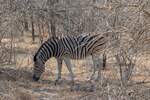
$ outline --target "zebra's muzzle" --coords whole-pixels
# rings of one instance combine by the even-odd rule
[[[36,77],[34,74],[32,78],[33,80],[33,81],[37,82],[40,78],[41,77]]]

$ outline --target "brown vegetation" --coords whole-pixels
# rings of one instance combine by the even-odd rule
[[[150,98],[150,60],[150,0],[0,0],[0,100],[64,100],[103,100],[149,100]],[[70,81],[68,80],[66,67],[63,65],[62,85],[54,86],[56,65],[56,61],[52,59],[46,63],[46,69],[39,82],[32,82],[32,75],[33,63],[32,58],[34,53],[42,42],[52,36],[59,36],[67,34],[70,34],[75,36],[84,33],[93,34],[98,33],[111,33],[112,37],[109,40],[111,44],[107,51],[107,64],[106,70],[101,72],[101,79],[97,82],[90,83],[87,80],[91,73],[91,65],[92,67],[91,59],[85,60],[73,61],[76,67],[75,68],[76,81],[79,86],[77,87],[77,91],[70,91]],[[88,88],[93,86],[93,92]]]

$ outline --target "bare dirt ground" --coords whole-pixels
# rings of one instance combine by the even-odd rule
[[[66,68],[64,64],[63,63],[62,83],[59,85],[55,86],[54,83],[55,78],[56,74],[56,60],[52,59],[46,63],[46,69],[41,78],[39,82],[33,82],[32,79],[32,67],[33,69],[32,55],[35,51],[38,46],[37,43],[35,43],[29,42],[32,40],[23,40],[25,41],[16,42],[15,46],[17,54],[16,55],[16,63],[12,65],[0,65],[0,100],[150,100],[150,70],[149,66],[150,64],[149,57],[143,57],[144,59],[148,59],[140,62],[138,66],[135,70],[136,74],[133,75],[130,81],[127,86],[123,86],[121,85],[121,81],[119,79],[118,72],[115,67],[114,69],[110,62],[106,64],[108,65],[107,66],[106,70],[102,71],[102,77],[101,81],[94,83],[89,83],[88,79],[91,73],[91,65],[92,67],[91,60],[89,63],[89,58],[86,62],[85,60],[81,61],[73,61],[73,62],[75,66],[75,73],[76,77],[75,79],[76,83],[80,84],[80,85],[82,89],[81,89],[77,91],[71,91],[71,87],[67,69]],[[87,88],[92,84],[95,86],[94,91],[90,92]]]

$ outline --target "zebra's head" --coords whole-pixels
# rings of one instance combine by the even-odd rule
[[[34,62],[33,75],[32,77],[33,81],[38,81],[39,80],[41,75],[44,71],[45,68],[44,63],[45,62],[41,62],[43,61],[39,59],[41,58],[37,55],[35,55],[33,59]]]

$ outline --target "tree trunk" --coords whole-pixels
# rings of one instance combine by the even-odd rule
[[[51,35],[49,34],[50,37],[52,34],[52,37],[56,37],[56,25],[55,21],[56,23],[55,17],[56,17],[52,9],[50,12],[51,21],[50,19],[51,28],[50,26],[51,31]],[[47,3],[49,6],[50,7],[54,7],[54,4],[59,2],[59,0],[48,0]]]
[[[40,22],[39,20],[38,26],[39,32],[39,36],[40,42],[42,45],[43,41],[43,38],[41,30]]]
[[[32,33],[32,39],[34,43],[35,40],[35,33],[34,26],[33,15],[31,17],[31,21]]]
[[[29,29],[27,20],[25,20],[24,23],[25,31],[28,31]]]
[[[24,21],[23,22],[24,27],[25,31],[28,31],[29,29],[28,22],[26,14],[26,12],[23,12]]]
[[[51,22],[50,20],[51,26],[51,33],[53,37],[56,37],[56,31],[55,18],[53,11],[51,14]]]

